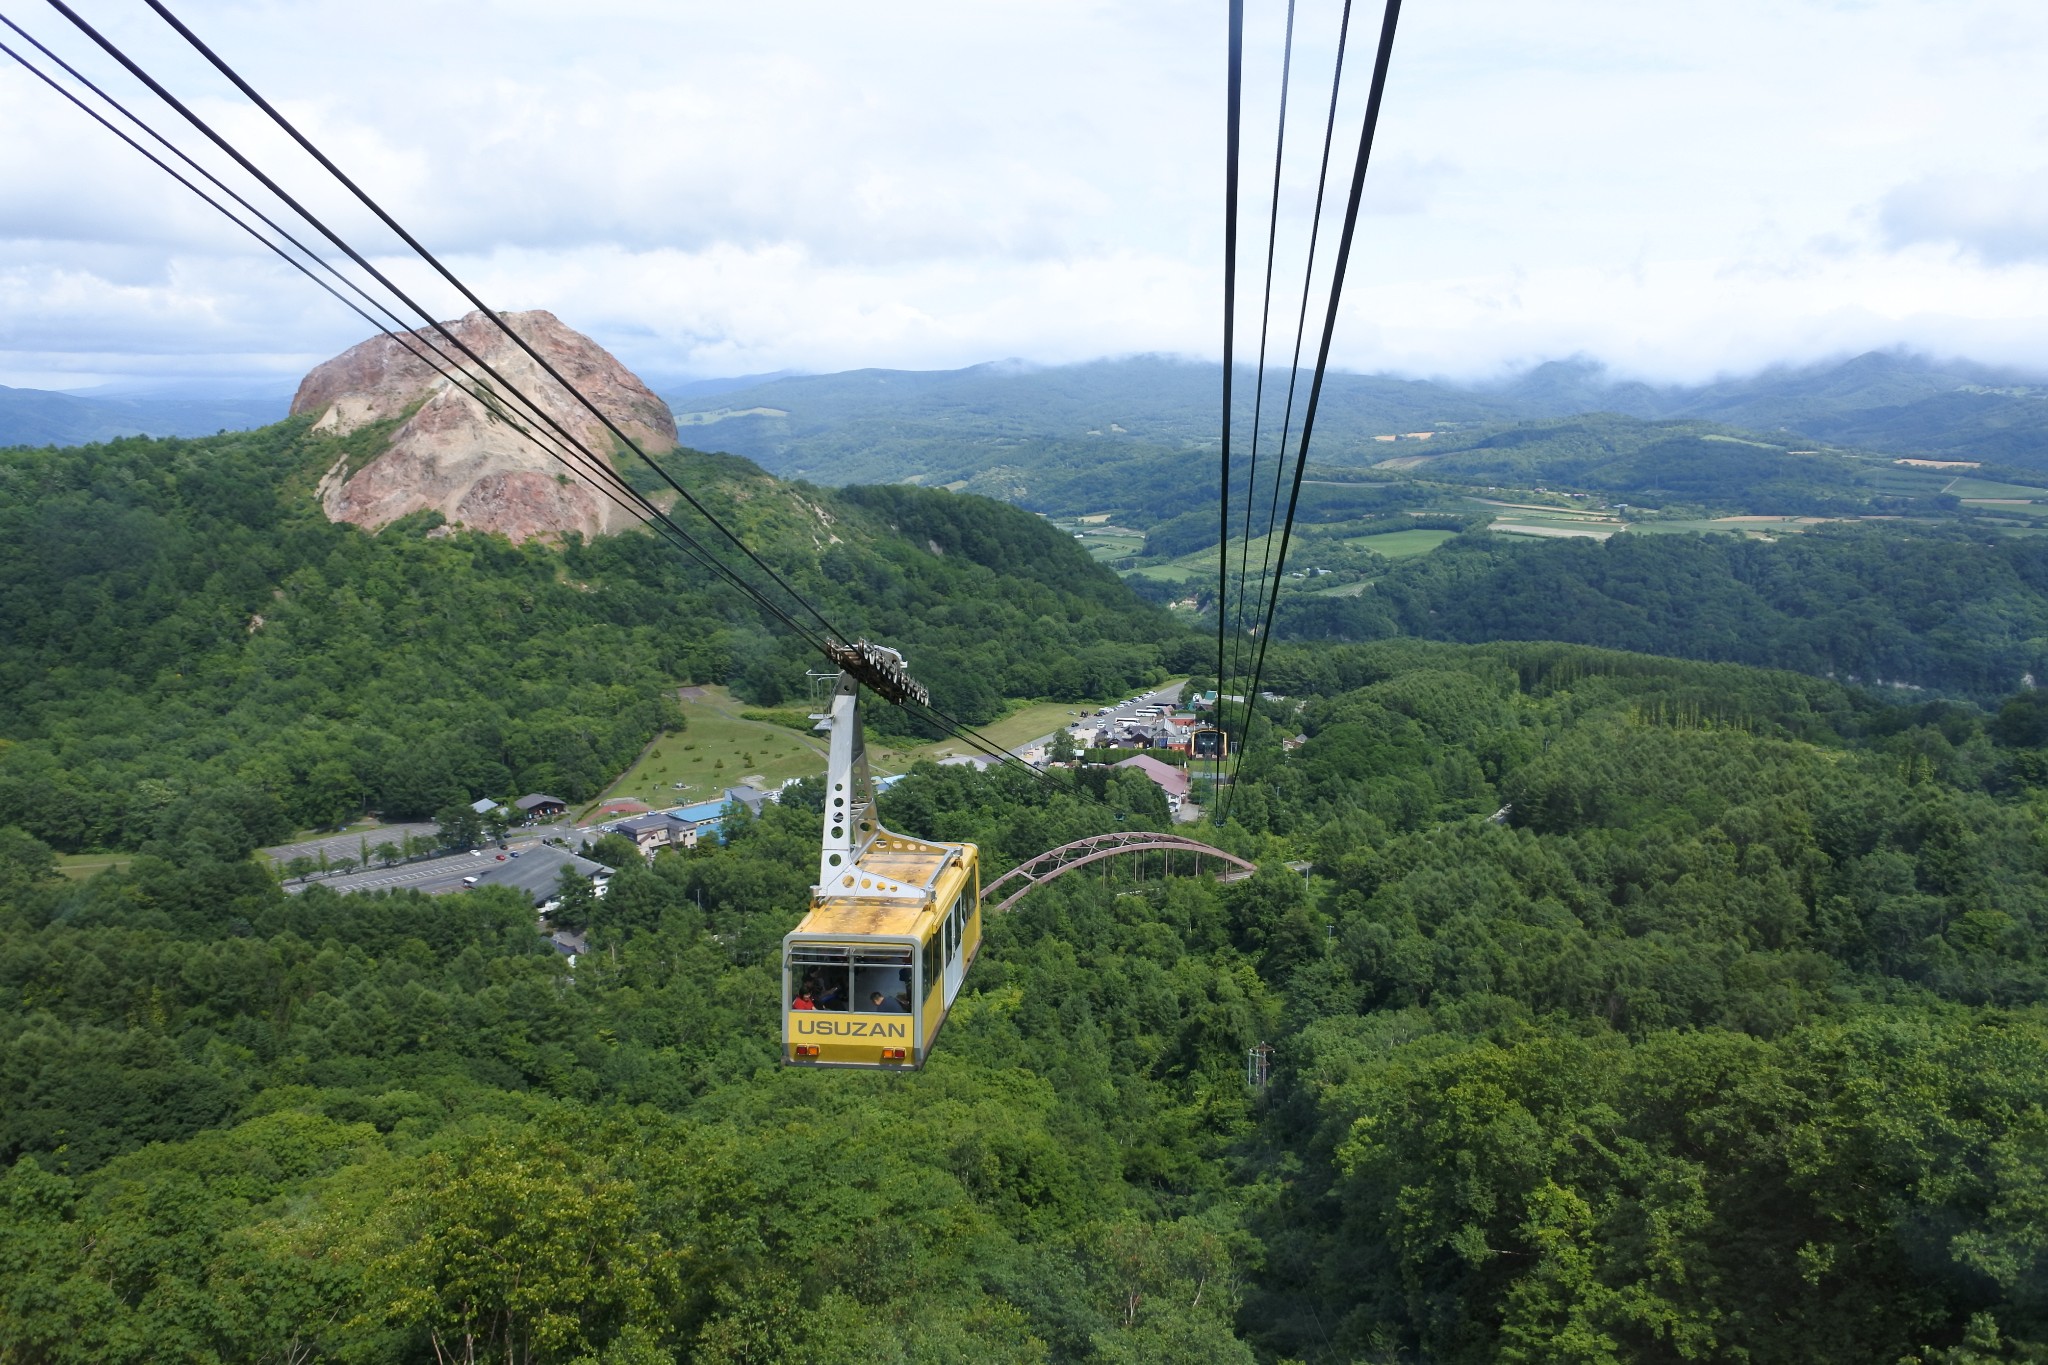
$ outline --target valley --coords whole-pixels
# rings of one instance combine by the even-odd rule
[[[905,482],[814,484],[683,445],[657,459],[703,506],[668,509],[708,539],[715,515],[824,616],[900,647],[944,708],[1041,768],[983,770],[917,717],[877,708],[868,737],[890,830],[977,845],[985,881],[1074,840],[1189,833],[1261,869],[1228,885],[1150,855],[1042,885],[998,917],[923,1070],[872,1077],[780,1065],[782,940],[808,904],[826,801],[808,644],[753,598],[640,529],[604,530],[584,503],[471,496],[523,467],[397,436],[408,419],[322,430],[346,394],[275,426],[208,437],[0,451],[0,892],[0,1350],[32,1358],[430,1359],[448,1284],[566,1325],[541,1360],[865,1358],[1507,1361],[1501,1341],[1556,1344],[1560,1317],[1594,1326],[1614,1359],[1656,1358],[1679,1333],[1710,1358],[1857,1362],[1987,1340],[2017,1363],[2043,1334],[2027,1189],[2048,1061],[2048,883],[2038,854],[2048,772],[2048,541],[2028,469],[1778,439],[1691,418],[1474,414],[1428,424],[1427,454],[1319,461],[1304,484],[1268,660],[1230,783],[1165,747],[1125,764],[1050,765],[1033,742],[1119,701],[1121,743],[1150,743],[1147,699],[1214,692],[1218,503],[1189,492],[1186,453],[1038,480],[1017,450],[958,484],[1013,480],[1013,502]],[[802,414],[743,394],[691,438]],[[584,1258],[535,1284],[532,1237],[562,1237]],[[678,809],[673,839],[634,826],[640,808]],[[421,1248],[489,1246],[459,1272]]]
[[[0,1365],[2048,1365],[2048,138],[2039,71],[2048,6],[1907,0],[1802,5],[614,6],[146,3],[4,15],[0,381]]]

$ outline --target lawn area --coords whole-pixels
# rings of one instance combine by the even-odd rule
[[[1962,499],[1993,499],[2048,500],[2048,488],[1998,482],[1977,478],[1962,477],[1955,479],[1946,486],[1946,491]]]
[[[2048,486],[2006,483],[1965,475],[1954,479],[1947,485],[1950,491],[1961,497],[2023,498],[2048,498]]]
[[[1479,498],[1467,500],[1494,513],[1494,519],[1487,528],[1495,533],[1551,538],[1582,538],[1605,539],[1619,531],[1633,529],[1612,513],[1590,509],[1583,511],[1572,508],[1510,503]]]
[[[777,724],[743,719],[741,712],[754,709],[717,685],[691,689],[695,696],[680,703],[686,720],[684,729],[659,735],[635,762],[586,812],[607,801],[629,797],[659,809],[717,798],[725,788],[748,781],[771,791],[790,778],[823,775],[827,763],[825,734],[803,733]],[[1005,749],[1040,737],[1118,697],[1091,703],[1057,702],[1016,702],[1009,713],[977,729]],[[916,761],[979,752],[958,739],[896,748],[880,743],[870,730],[868,750],[871,768],[877,776],[907,771]],[[810,709],[799,701],[777,709],[798,711]]]
[[[718,685],[692,689],[695,698],[681,702],[686,724],[681,731],[665,732],[654,740],[630,769],[609,787],[599,800],[638,799],[658,809],[712,799],[746,779],[771,791],[790,778],[822,774],[826,764],[825,735],[803,733],[781,725],[743,719],[740,713],[751,708]],[[806,710],[803,702],[785,709]]]
[[[1143,577],[1163,582],[1182,583],[1192,580],[1212,581],[1217,577],[1219,566],[1219,548],[1212,545],[1206,548],[1158,565],[1144,566],[1131,571],[1130,576]],[[1275,540],[1274,549],[1277,553],[1277,537],[1261,536],[1251,540],[1248,555],[1253,569],[1266,558],[1268,540]],[[1231,563],[1235,566],[1246,552],[1244,540],[1234,538],[1230,545]]]
[[[76,880],[86,880],[104,871],[125,869],[133,860],[134,855],[86,854],[58,855],[58,870],[63,876]]]
[[[1604,540],[1617,532],[1628,528],[1618,525],[1596,525],[1588,521],[1531,517],[1518,517],[1512,520],[1498,518],[1487,528],[1495,533],[1552,538],[1590,538]]]
[[[1121,558],[1141,552],[1144,545],[1144,536],[1125,534],[1084,533],[1080,538],[1082,546],[1089,554],[1098,560]]]
[[[1629,526],[1631,532],[1651,534],[1695,532],[1744,534],[1752,538],[1769,539],[1782,534],[1796,534],[1834,519],[1813,517],[1749,515],[1711,519],[1687,519],[1646,521]]]
[[[1342,537],[1337,543],[1351,547],[1369,549],[1389,558],[1412,557],[1428,553],[1457,534],[1449,530],[1414,529],[1382,532],[1359,536]],[[1219,553],[1215,545],[1158,565],[1143,566],[1128,572],[1127,577],[1142,577],[1164,583],[1212,582],[1218,574]],[[1277,537],[1254,537],[1248,555],[1254,572],[1266,557],[1269,539],[1274,540],[1273,551],[1277,553]],[[1289,553],[1297,563],[1312,552],[1298,533]],[[1233,572],[1243,550],[1243,541],[1234,539],[1230,547]],[[1580,517],[1567,509],[1558,509],[1556,515],[1570,522]],[[1520,520],[1544,521],[1549,514],[1540,511]],[[1335,528],[1318,527],[1325,535]]]
[[[1437,529],[1415,529],[1388,532],[1346,539],[1343,544],[1373,551],[1388,558],[1410,557],[1428,553],[1458,533],[1453,531]]]

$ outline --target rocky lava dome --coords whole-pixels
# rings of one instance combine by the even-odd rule
[[[438,509],[452,525],[503,533],[516,542],[574,531],[589,536],[624,529],[638,520],[505,420],[384,335],[365,341],[311,371],[300,384],[290,413],[315,417],[314,430],[340,436],[377,423],[397,420],[382,450],[366,462],[340,458],[321,480],[318,493],[328,518],[376,529],[419,510]],[[543,310],[500,314],[500,318],[650,454],[677,445],[676,426],[666,405],[606,350]],[[590,449],[608,457],[619,445],[613,435],[480,311],[442,325]],[[413,334],[415,347],[450,355],[449,368],[483,379],[481,369],[429,328]]]

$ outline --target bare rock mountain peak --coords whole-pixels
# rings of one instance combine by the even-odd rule
[[[311,370],[299,387],[290,412],[315,417],[314,429],[339,436],[379,422],[398,421],[383,449],[365,464],[341,458],[320,482],[319,495],[328,518],[376,529],[413,512],[431,509],[470,529],[502,532],[515,541],[576,531],[589,536],[628,528],[637,520],[508,423],[387,337],[376,336]],[[649,453],[677,445],[676,426],[666,404],[603,348],[541,309],[498,316]],[[479,311],[444,326],[594,452],[607,453],[617,445],[610,432]],[[414,345],[453,355],[450,367],[480,377],[480,370],[430,329],[420,331]]]

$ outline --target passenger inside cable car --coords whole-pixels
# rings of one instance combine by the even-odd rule
[[[795,1002],[808,997],[812,1009],[847,1012],[850,1001],[861,1001],[863,1009],[875,1012],[908,1012],[908,987],[914,951],[907,946],[804,943],[792,952],[792,965],[800,967],[802,976],[792,992],[790,1008],[805,1008]]]

